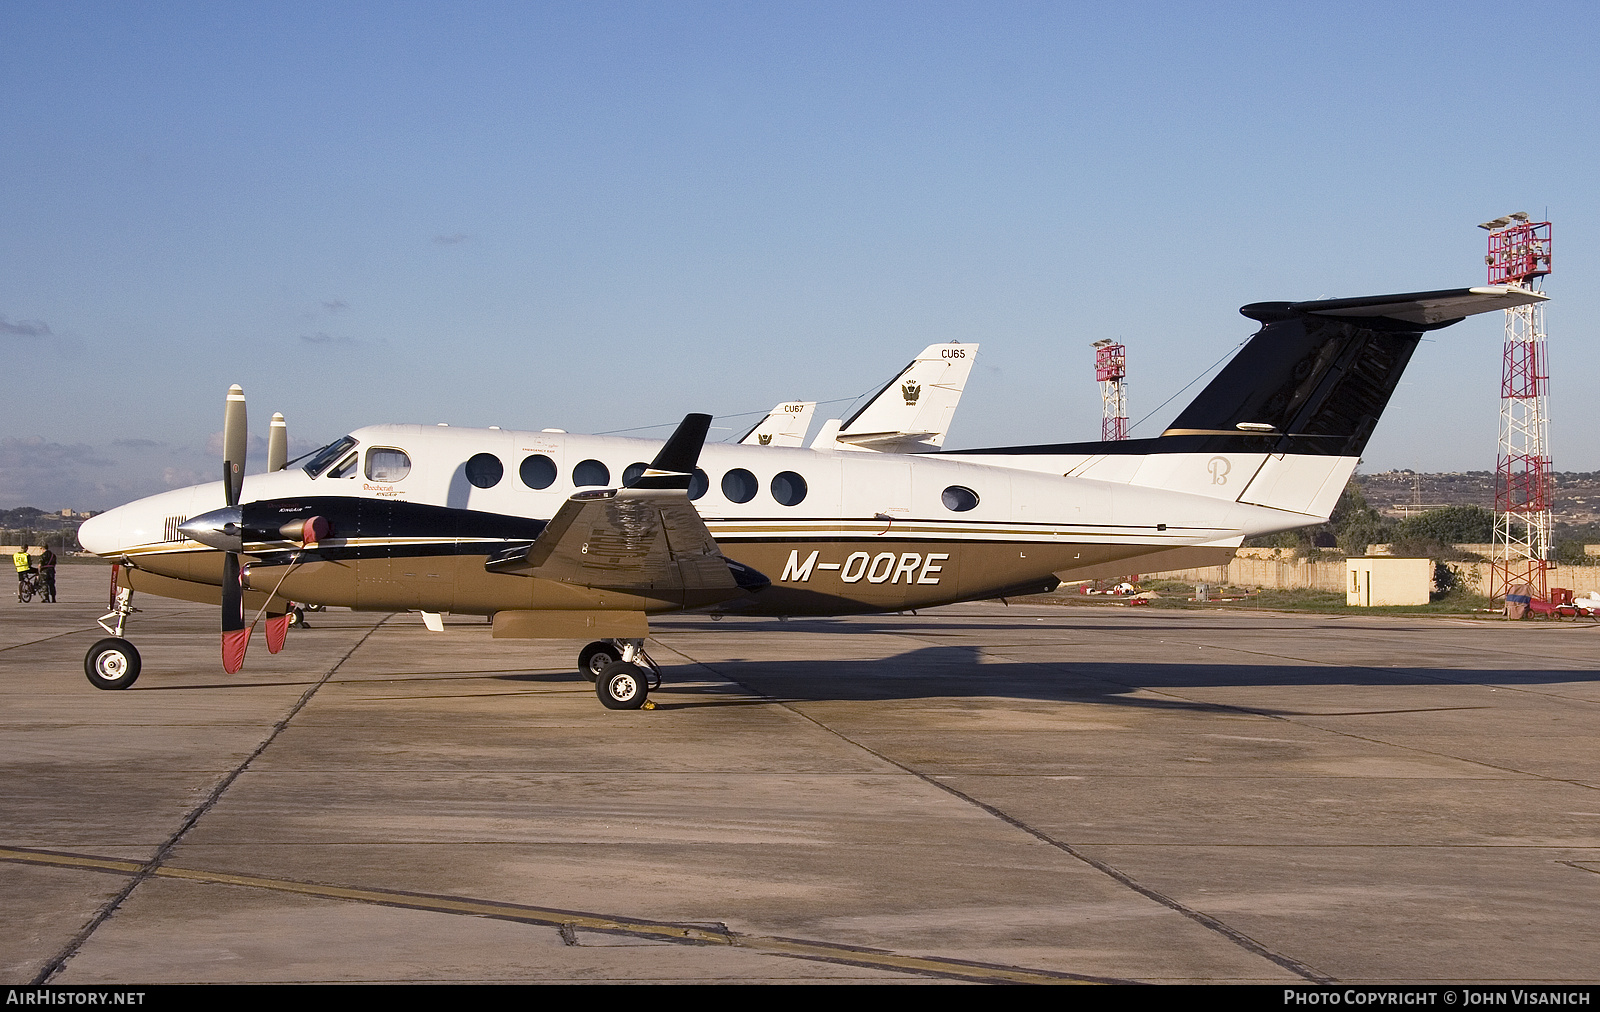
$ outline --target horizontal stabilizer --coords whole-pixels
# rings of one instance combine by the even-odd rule
[[[1244,316],[1264,322],[1272,322],[1293,313],[1303,313],[1342,318],[1380,318],[1429,328],[1447,325],[1471,315],[1504,310],[1548,300],[1546,295],[1516,286],[1487,286],[1462,289],[1289,303],[1260,303],[1244,306],[1240,311]]]

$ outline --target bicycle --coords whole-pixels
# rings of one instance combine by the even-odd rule
[[[31,570],[24,573],[19,581],[19,602],[28,603],[37,594],[40,598],[42,604],[45,599],[45,582],[42,574]]]

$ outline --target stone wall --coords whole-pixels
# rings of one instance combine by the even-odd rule
[[[1280,589],[1312,589],[1346,594],[1348,577],[1346,559],[1310,563],[1295,556],[1291,549],[1242,549],[1229,565],[1141,574],[1141,579]],[[1552,564],[1547,575],[1547,586],[1571,589],[1579,597],[1591,591],[1600,592],[1600,566],[1563,566]],[[1458,575],[1468,589],[1484,594],[1489,582],[1489,563],[1446,563]]]
[[[1239,555],[1227,565],[1156,573],[1142,574],[1143,579],[1170,580],[1183,582],[1282,589],[1313,589],[1342,593],[1346,590],[1347,573],[1344,560],[1309,562],[1295,557],[1292,551],[1273,549],[1242,549]]]

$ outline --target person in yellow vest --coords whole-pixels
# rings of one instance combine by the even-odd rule
[[[22,585],[27,576],[32,573],[33,569],[28,549],[29,545],[25,541],[12,556],[17,573],[18,581],[18,601],[22,601]]]

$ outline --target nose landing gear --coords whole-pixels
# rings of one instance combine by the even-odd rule
[[[96,642],[85,655],[84,667],[86,676],[91,685],[103,690],[126,689],[136,681],[141,671],[142,664],[139,652],[124,636],[127,620],[137,610],[131,603],[133,593],[131,589],[118,586],[119,565],[113,565],[111,610],[97,622],[110,636]],[[114,625],[107,624],[114,618]]]
[[[85,658],[85,672],[89,682],[97,688],[105,690],[126,689],[136,681],[141,671],[141,658],[136,648],[126,639],[113,637],[99,640],[90,649]]]

